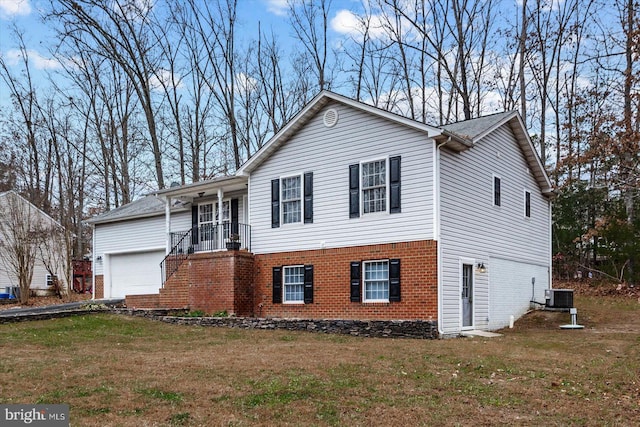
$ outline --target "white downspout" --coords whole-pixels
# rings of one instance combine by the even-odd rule
[[[92,257],[92,300],[96,300],[96,264],[97,264],[95,247],[96,237],[95,224],[92,224],[92,240],[93,244]],[[104,287],[104,269],[103,271],[103,289]]]
[[[553,288],[552,280],[553,254],[553,243],[552,226],[553,222],[552,217],[552,201],[550,198],[548,201],[548,213],[549,221],[548,225],[549,229],[548,255],[549,259],[548,260],[548,288],[551,289]]]
[[[443,335],[442,320],[443,320],[442,307],[442,256],[441,239],[440,200],[440,148],[446,144],[451,140],[451,136],[447,140],[436,146],[435,152],[433,158],[433,168],[434,172],[433,189],[434,211],[434,239],[437,245],[437,271],[438,291],[437,295],[438,315],[438,332],[441,337]]]
[[[171,240],[171,197],[165,197],[165,216],[166,238],[166,252],[167,256],[171,251],[172,249]]]

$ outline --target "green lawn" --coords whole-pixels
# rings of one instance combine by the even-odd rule
[[[72,426],[211,425],[247,426],[266,425],[640,425],[640,303],[633,299],[576,297],[581,322],[588,327],[581,331],[561,331],[557,326],[570,320],[568,314],[533,313],[499,338],[427,340],[376,339],[286,331],[255,331],[171,325],[139,318],[103,314],[24,323],[0,325],[0,403],[69,403]]]

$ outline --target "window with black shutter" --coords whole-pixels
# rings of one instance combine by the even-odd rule
[[[350,302],[361,302],[361,263],[358,261],[354,261],[350,263]]]
[[[401,300],[400,281],[400,259],[390,259],[389,262],[389,302],[398,302]]]
[[[273,267],[272,272],[272,302],[275,304],[282,303],[283,290],[282,287],[282,267]]]
[[[314,294],[313,285],[313,279],[314,281],[313,274],[313,265],[304,265],[304,303],[309,304],[313,303],[313,292]]]
[[[280,179],[273,179],[271,182],[271,228],[278,228],[280,225],[280,184]]]
[[[309,172],[304,174],[304,223],[313,223],[313,172]]]
[[[359,193],[359,181],[360,179],[359,164],[349,165],[349,214],[350,218],[355,218],[359,217],[360,210]]]
[[[494,193],[494,206],[501,206],[501,179],[498,177],[494,176],[493,191],[494,189],[493,195]]]
[[[401,213],[401,174],[400,169],[401,157],[399,156],[389,158],[390,166],[390,174],[389,178],[390,192],[390,204],[389,208],[391,213]]]

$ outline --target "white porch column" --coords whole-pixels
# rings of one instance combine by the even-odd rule
[[[172,248],[171,241],[171,204],[172,200],[171,197],[165,197],[165,216],[166,238],[166,254],[169,254]]]
[[[217,221],[218,239],[218,248],[223,250],[224,244],[224,233],[222,225],[223,223],[223,201],[224,193],[223,188],[219,188],[217,192],[218,202],[218,211],[217,209],[218,215]]]

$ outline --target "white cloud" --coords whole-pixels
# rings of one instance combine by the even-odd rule
[[[30,14],[32,10],[29,0],[0,0],[0,16],[4,17],[25,16]]]
[[[184,87],[182,80],[179,76],[174,75],[168,70],[164,69],[160,69],[156,74],[149,79],[149,84],[152,90],[160,90],[164,87],[170,87],[173,85],[172,81],[176,80],[176,88],[180,89]]]
[[[338,11],[330,23],[330,28],[340,34],[355,36],[364,34],[365,28],[362,18],[350,10],[343,9]],[[382,24],[382,19],[380,15],[372,15],[369,19],[369,36],[372,38],[383,38],[386,34]]]
[[[26,52],[29,61],[37,70],[53,70],[60,69],[61,65],[58,60],[51,58],[47,58],[43,56],[35,50],[28,49]],[[7,51],[5,56],[9,65],[17,65],[23,59],[23,52],[17,49],[12,49]]]
[[[286,16],[288,11],[288,0],[266,0],[267,10],[272,13],[278,16]]]

